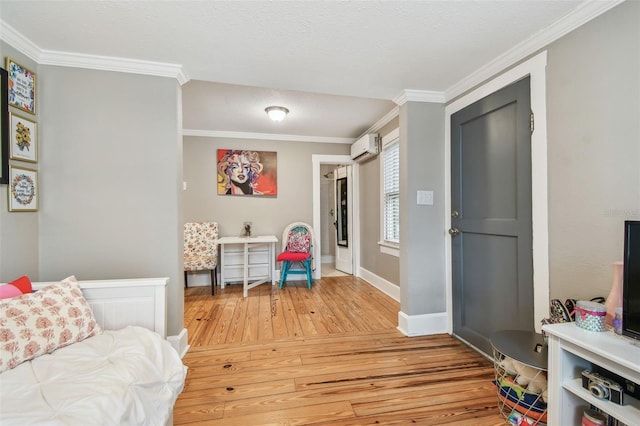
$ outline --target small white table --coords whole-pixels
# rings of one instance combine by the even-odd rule
[[[248,290],[271,280],[272,285],[275,285],[275,244],[279,241],[275,236],[267,235],[268,236],[244,237],[224,237],[217,239],[220,246],[220,281],[222,290],[228,282],[243,281],[243,296],[248,297]],[[255,248],[266,247],[267,251],[256,252]]]

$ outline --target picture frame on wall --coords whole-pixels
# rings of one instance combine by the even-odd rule
[[[277,196],[277,152],[236,149],[217,149],[217,195],[264,196]]]
[[[10,178],[8,192],[9,199],[8,206],[10,212],[34,212],[38,210],[38,174],[37,170],[15,166],[11,165],[9,174]]]
[[[7,56],[6,61],[6,67],[8,74],[8,104],[31,114],[36,114],[36,74]]]
[[[8,74],[6,70],[0,67],[0,184],[7,184],[9,181],[9,137],[10,139],[9,124],[8,97]]]
[[[10,159],[37,163],[37,123],[26,118],[10,112],[9,124],[10,122]]]

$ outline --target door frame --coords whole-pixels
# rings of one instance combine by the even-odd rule
[[[360,276],[359,272],[360,258],[360,249],[359,212],[360,211],[359,200],[359,165],[351,159],[350,155],[330,155],[312,154],[312,174],[313,196],[312,200],[313,220],[312,224],[315,234],[315,242],[313,266],[314,270],[313,279],[321,279],[321,255],[322,251],[320,234],[327,231],[321,228],[320,195],[321,178],[320,169],[320,164],[348,165],[352,165],[352,192],[353,206],[352,215],[353,219],[352,230],[352,266],[353,276]]]
[[[445,199],[444,213],[445,231],[451,227],[451,115],[460,110],[526,76],[531,77],[531,108],[535,118],[535,126],[531,138],[532,180],[532,224],[534,318],[533,326],[538,333],[541,329],[541,320],[548,316],[549,290],[548,213],[547,160],[546,88],[546,74],[547,52],[544,51],[525,61],[449,104],[445,108],[445,143],[444,152],[445,172],[444,195]],[[453,315],[451,238],[445,238],[445,274],[446,286],[447,330],[449,334],[453,334]]]

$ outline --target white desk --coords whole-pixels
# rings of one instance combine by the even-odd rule
[[[274,236],[258,236],[256,237],[224,237],[217,239],[220,246],[220,281],[222,290],[228,282],[243,282],[243,296],[248,297],[248,290],[271,280],[272,285],[275,285],[275,245],[279,240]]]

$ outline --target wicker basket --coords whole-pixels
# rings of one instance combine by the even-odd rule
[[[546,346],[542,346],[537,342],[542,342],[542,336],[532,337],[536,334],[519,331],[503,331],[494,333],[491,340],[493,353],[495,377],[494,384],[497,390],[498,402],[498,408],[502,417],[506,419],[508,424],[517,425],[546,425],[547,417],[547,405],[543,398],[547,386],[546,369]],[[527,349],[533,349],[530,354]],[[519,361],[512,357],[519,357]]]

